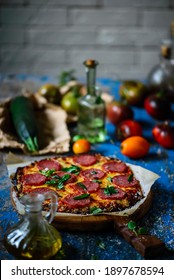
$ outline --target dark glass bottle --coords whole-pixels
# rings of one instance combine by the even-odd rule
[[[150,92],[161,92],[165,95],[173,102],[174,100],[174,59],[172,59],[172,41],[166,40],[161,44],[160,59],[160,60],[159,64],[152,68],[147,78],[147,82]]]
[[[58,252],[62,245],[62,241],[61,236],[57,230],[50,224],[54,217],[57,207],[57,196],[53,192],[49,192],[44,194],[31,193],[22,197],[22,201],[24,205],[25,209],[25,213],[21,220],[15,225],[10,229],[7,232],[4,238],[4,242],[7,249],[11,254],[20,259],[49,259],[53,256]],[[44,218],[42,215],[42,202],[47,199],[51,200],[50,210]]]
[[[98,64],[98,62],[94,60],[86,60],[84,63],[86,71],[87,79],[87,94],[78,99],[78,133],[86,138],[92,143],[102,142],[105,141],[106,134],[105,129],[105,104],[102,98],[101,97],[101,92],[100,88],[96,86],[96,68]]]

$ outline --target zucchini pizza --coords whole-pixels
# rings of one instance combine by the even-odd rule
[[[13,183],[12,191],[19,200],[24,195],[33,192],[43,193],[49,191],[55,192],[58,198],[58,202],[57,213],[66,213],[81,214],[85,215],[89,214],[108,213],[120,211],[127,209],[133,206],[144,197],[143,191],[140,182],[136,177],[133,171],[129,165],[119,159],[112,158],[103,156],[99,154],[81,154],[83,155],[63,156],[42,159],[35,161],[23,167],[18,167],[13,175],[11,175],[12,185]],[[48,210],[49,201],[44,201],[43,210]]]

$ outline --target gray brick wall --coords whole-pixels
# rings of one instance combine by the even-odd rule
[[[174,19],[174,0],[0,0],[0,73],[6,73],[44,75],[58,76],[62,71],[76,69],[76,75],[83,78],[85,74],[83,63],[84,60],[90,58],[97,59],[99,62],[97,77],[106,77],[125,79],[144,79],[150,70],[159,60],[159,48],[161,40],[167,38],[169,34],[169,28],[171,20]]]

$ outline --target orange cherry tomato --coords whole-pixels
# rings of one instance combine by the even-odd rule
[[[144,138],[140,136],[132,136],[124,140],[121,144],[121,150],[122,154],[131,158],[139,158],[143,157],[148,153],[150,146],[149,142]]]
[[[91,150],[90,149],[91,146],[89,141],[85,139],[80,139],[76,141],[75,141],[72,146],[72,149],[75,154],[78,154],[87,153]]]

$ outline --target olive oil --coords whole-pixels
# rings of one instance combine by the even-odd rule
[[[106,132],[105,131],[105,104],[101,97],[101,92],[100,88],[95,86],[96,74],[96,67],[98,64],[98,62],[94,60],[85,60],[84,64],[86,68],[87,78],[87,94],[78,99],[78,134],[85,136],[88,140],[92,143],[102,142],[105,141]]]
[[[13,227],[6,233],[4,241],[5,246],[10,253],[19,259],[49,259],[55,255],[61,248],[62,244],[62,239],[60,233],[53,226],[48,223],[47,219],[42,216],[42,208],[41,203],[44,199],[45,195],[37,194],[36,193],[33,197],[30,193],[25,200],[26,203],[25,208],[25,214],[23,218]],[[50,197],[53,195],[52,192]],[[54,209],[52,213],[53,215]]]

